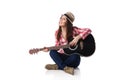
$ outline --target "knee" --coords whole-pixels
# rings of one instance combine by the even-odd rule
[[[50,50],[50,53],[49,54],[51,57],[55,55],[56,52],[57,54],[57,51],[55,50]]]
[[[75,60],[80,61],[80,56],[78,54],[74,54],[71,56],[73,61],[77,61]]]
[[[77,59],[81,57],[77,54],[73,54],[71,55],[73,59]]]

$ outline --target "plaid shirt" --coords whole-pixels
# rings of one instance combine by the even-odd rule
[[[88,36],[91,32],[92,31],[88,28],[83,28],[73,27],[73,37],[78,36],[76,35],[80,35],[83,40],[87,37],[87,34]],[[59,41],[57,40],[57,36],[58,30],[55,32],[56,42],[55,46],[64,45],[68,44],[68,41],[63,38],[61,34],[61,36]],[[62,54],[64,53],[64,50],[62,48],[57,51]]]

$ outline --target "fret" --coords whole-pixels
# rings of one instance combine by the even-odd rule
[[[61,48],[67,48],[71,45],[68,44],[67,45],[63,45],[57,46],[45,47],[48,48],[50,50],[57,50]],[[44,49],[44,48],[40,48],[39,51],[45,50]]]
[[[62,48],[68,48],[69,47],[68,43],[67,45],[63,45],[59,46],[48,47],[49,50],[56,50]]]

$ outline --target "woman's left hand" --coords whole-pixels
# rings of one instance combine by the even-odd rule
[[[76,35],[78,36],[74,37],[74,38],[70,43],[69,42],[70,46],[75,46],[81,37],[80,35]]]

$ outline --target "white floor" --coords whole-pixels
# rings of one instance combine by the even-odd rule
[[[27,54],[27,53],[28,52],[19,54],[15,53],[14,55],[9,53],[9,54],[5,56],[1,55],[4,57],[0,59],[1,60],[0,62],[1,66],[0,67],[0,75],[1,75],[0,79],[3,80],[11,80],[9,79],[16,80],[24,80],[22,79],[31,80],[46,80],[50,79],[55,80],[62,80],[60,79],[69,80],[104,80],[102,79],[109,80],[118,80],[120,79],[119,76],[120,71],[119,67],[120,67],[118,62],[115,62],[119,59],[117,57],[115,58],[112,56],[106,56],[106,57],[102,55],[100,57],[99,53],[95,53],[93,56],[86,58],[82,57],[82,60],[80,66],[76,69],[75,70],[75,74],[73,75],[68,74],[61,70],[47,70],[43,67],[48,63],[53,63],[53,62],[47,53],[40,52],[39,54],[31,55]]]
[[[56,71],[54,70],[51,71],[49,70],[46,71],[45,74],[48,79],[50,78],[54,80],[59,80],[63,79],[70,80],[80,80],[80,71],[81,70],[77,69],[76,68],[74,76],[68,74],[63,71],[59,70]]]

